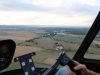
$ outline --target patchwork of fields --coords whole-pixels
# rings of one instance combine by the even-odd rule
[[[34,31],[34,33],[32,32],[19,32],[11,31],[8,31],[4,32],[0,32],[0,40],[7,39],[11,39],[15,41],[17,45],[16,50],[14,56],[15,57],[25,54],[32,52],[36,52],[36,56],[33,56],[33,59],[35,62],[36,67],[48,67],[53,64],[56,60],[57,57],[61,51],[60,50],[56,51],[54,47],[55,46],[54,43],[58,43],[62,45],[63,45],[64,49],[68,50],[66,49],[70,48],[72,50],[70,51],[66,51],[67,55],[71,58],[73,58],[74,55],[77,50],[82,42],[85,36],[86,35],[76,35],[76,37],[74,36],[62,36],[62,37],[55,35],[57,36],[51,37],[42,37],[40,36],[44,36],[45,32],[46,31]],[[91,57],[95,59],[96,57],[96,59],[100,59],[100,58],[97,57],[100,57],[100,52],[99,50],[100,48],[96,48],[90,47],[87,53],[84,57],[87,58],[91,58]],[[12,60],[12,63],[8,69],[4,70],[4,71],[16,69],[20,68],[20,67],[19,63],[14,63]],[[100,44],[100,42],[96,40],[94,40],[93,43],[98,44]],[[31,38],[31,41],[30,42],[26,42],[26,40],[30,40]]]

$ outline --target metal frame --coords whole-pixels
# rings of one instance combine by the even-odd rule
[[[92,42],[96,36],[100,29],[100,12],[99,12],[95,20],[90,29],[82,43],[74,56],[73,59],[79,61],[79,62],[90,63],[94,64],[94,63],[98,65],[99,64],[100,66],[100,60],[88,59],[84,58],[84,55],[88,49]]]

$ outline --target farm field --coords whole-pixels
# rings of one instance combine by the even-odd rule
[[[18,62],[12,62],[10,66],[4,70],[2,71],[0,71],[0,72],[11,71],[9,70],[21,69],[20,63]],[[38,62],[34,62],[35,67],[37,68],[44,67],[45,68],[49,68],[51,65],[43,63]]]
[[[79,37],[83,39],[84,39],[86,35],[76,35]]]
[[[89,54],[93,54],[98,55],[100,54],[100,48],[97,48],[89,47],[88,52]]]
[[[34,32],[22,31],[1,31],[0,34],[1,37],[2,35],[5,36],[12,36],[15,37],[13,36],[17,37],[21,37],[32,38],[36,37],[36,34],[32,33]]]
[[[48,64],[53,64],[56,60],[57,57],[61,51],[49,50],[44,50],[36,52],[37,53],[36,56],[33,57],[34,60],[38,62],[42,62]],[[72,58],[75,53],[76,52],[66,52],[67,55]],[[51,62],[51,60],[52,60],[52,61]]]
[[[28,45],[33,46],[40,47],[44,49],[54,49],[54,45],[55,47],[54,43],[57,43],[62,44],[65,49],[68,49],[68,47],[72,47],[70,48],[76,50],[79,48],[79,44],[76,44],[68,42],[61,41],[57,41],[51,38],[46,37],[42,37],[38,39],[33,40],[35,41],[33,42],[24,42],[20,45],[24,45],[24,46]],[[37,42],[39,44],[34,44]]]
[[[32,57],[35,63],[36,68],[37,67],[41,67],[45,68],[46,67],[50,67],[50,65],[54,64],[54,61],[55,63],[57,57],[62,50],[65,51],[67,55],[71,58],[73,58],[74,55],[78,49],[83,40],[85,36],[86,35],[80,35],[82,34],[78,35],[74,34],[70,35],[70,34],[66,36],[62,36],[62,37],[52,33],[54,32],[48,29],[47,31],[45,30],[39,29],[41,30],[37,29],[20,29],[18,30],[4,31],[4,30],[0,32],[0,40],[7,39],[11,39],[15,41],[17,46],[16,45],[16,50],[13,58],[16,57],[32,52],[36,52],[36,55]],[[99,56],[100,58],[100,52],[100,48],[98,48],[94,45],[97,44],[99,44],[100,46],[100,42],[96,40],[94,40],[93,43],[84,56],[86,58],[100,59]],[[17,69],[21,68],[18,62],[16,63],[13,62],[13,60],[12,60],[12,64],[6,69],[4,71],[10,70]],[[56,48],[59,44],[60,45],[64,48],[61,50],[57,50]],[[55,31],[54,29],[55,34],[58,31]],[[61,30],[62,34],[64,30]],[[58,30],[59,34],[60,32],[60,30]],[[56,45],[54,44],[57,43]],[[16,66],[17,64],[17,68]]]
[[[69,36],[64,36],[62,37],[58,36],[54,36],[54,39],[59,40],[71,42],[79,44],[81,44],[83,40],[76,37],[75,37],[68,35]]]
[[[19,32],[13,31],[2,31],[4,32],[0,32],[0,40],[11,39],[15,41],[16,43],[17,44],[24,41],[32,38],[36,38],[37,37],[36,34],[35,34],[31,32],[21,32],[17,31]]]
[[[41,51],[43,49],[38,47],[33,47],[21,46],[16,46],[16,48],[15,52],[14,57],[17,57],[28,53],[33,52]]]
[[[85,53],[84,58],[91,59],[93,59],[100,60],[100,53],[99,55],[93,54],[86,54]]]

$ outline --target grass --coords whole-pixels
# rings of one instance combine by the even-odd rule
[[[56,59],[60,52],[60,51],[47,50],[44,50],[36,52],[36,56],[33,56],[33,58],[35,62],[34,63],[37,69],[38,68],[47,68],[51,66],[52,65],[46,64],[48,63],[43,63],[44,60],[49,57],[49,58],[53,59],[51,58],[55,58]],[[20,69],[21,67],[19,62],[14,62],[16,63],[12,62],[12,64],[6,69],[0,72],[8,71],[16,69]],[[53,62],[53,61],[52,60],[52,62]]]
[[[100,48],[95,48],[91,47],[87,50],[89,54],[93,54],[97,55],[100,54]]]
[[[27,45],[31,46],[40,47],[43,49],[55,49],[54,46],[55,46],[54,43],[57,43],[62,44],[65,49],[69,49],[67,48],[71,47],[71,49],[76,49],[76,51],[79,47],[79,44],[71,43],[70,42],[58,41],[48,37],[42,37],[38,39],[33,40],[35,41],[33,42],[24,42],[20,45],[22,45],[26,46]],[[37,41],[38,44],[36,44]]]
[[[16,63],[12,62],[10,66],[7,68],[1,71],[0,72],[4,72],[13,70],[17,69],[21,69],[20,63],[18,62],[14,62]],[[34,62],[35,67],[38,68],[48,68],[52,65],[50,65],[44,63],[38,62]]]
[[[100,48],[92,48],[90,47],[87,51],[87,53],[85,53],[84,58],[93,59],[100,60]]]
[[[55,41],[53,39],[49,38],[43,38],[45,37],[38,39],[35,40],[35,42],[37,42],[39,46],[44,48],[45,49],[53,49]]]
[[[41,62],[42,62],[48,58],[55,59],[56,59],[59,54],[61,51],[59,50],[60,51],[52,50],[41,50],[43,51],[38,51],[36,52],[36,56],[33,56],[34,61]],[[74,56],[75,52],[70,52],[66,51],[66,54],[71,58]],[[54,62],[53,60],[52,62]]]
[[[8,32],[2,32],[1,30],[0,35],[1,36],[9,35],[6,33]]]
[[[100,35],[97,35],[95,36],[100,38]]]
[[[83,39],[84,39],[86,35],[76,35],[79,37]]]
[[[43,48],[44,49],[55,49],[54,46],[55,46],[54,43],[58,43],[63,45],[65,49],[68,49],[68,47],[72,47],[70,48],[75,49],[77,50],[79,46],[78,44],[70,43],[71,42],[58,41],[51,38],[46,37],[42,37],[44,38],[37,39],[34,41],[38,43],[38,46]]]
[[[36,33],[36,34],[38,37],[43,36],[46,34],[44,33]]]
[[[83,40],[76,37],[70,36],[61,36],[63,37],[58,36],[54,36],[54,39],[64,41],[66,41],[74,43],[81,44]]]
[[[79,37],[83,39],[84,39],[86,35],[76,35]],[[100,39],[100,35],[96,35],[96,39],[98,36]]]

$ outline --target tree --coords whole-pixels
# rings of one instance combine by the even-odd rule
[[[34,44],[39,44],[37,42]]]

